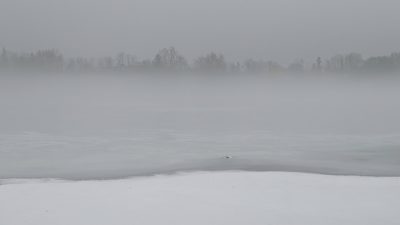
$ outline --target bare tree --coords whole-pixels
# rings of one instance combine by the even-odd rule
[[[152,63],[155,68],[164,70],[175,71],[180,70],[184,70],[188,68],[188,65],[186,60],[183,56],[178,53],[174,47],[169,47],[171,48],[165,48],[159,51],[154,58]]]
[[[221,54],[217,54],[213,52],[212,52],[204,56],[202,56],[195,60],[194,65],[195,69],[199,71],[206,72],[225,72],[226,70],[227,64],[223,55]]]

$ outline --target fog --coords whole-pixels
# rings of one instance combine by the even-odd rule
[[[313,60],[319,56],[325,58],[339,53],[358,52],[366,56],[381,55],[399,50],[400,31],[398,27],[400,3],[395,0],[367,1],[361,0],[269,0],[265,1],[253,0],[171,0],[167,1],[159,0],[68,0],[0,0],[0,46],[21,52],[34,51],[38,49],[57,48],[68,56],[98,57],[108,55],[115,55],[119,52],[127,52],[139,57],[150,58],[162,47],[174,46],[190,59],[214,51],[224,53],[229,60],[243,60],[251,57],[270,60],[274,59],[282,63],[288,63],[299,58]]]
[[[351,175],[386,176],[400,176],[400,55],[399,2],[394,0],[369,1],[361,0],[205,0],[201,1],[193,0],[0,0],[0,178],[35,178],[100,179],[197,170],[214,170],[291,171]]]
[[[306,76],[286,75],[271,77],[248,75],[186,75],[72,74],[56,75],[14,74],[0,76],[0,178],[52,177],[74,179],[112,178],[193,170],[275,170],[338,174],[389,176],[399,175],[400,167],[400,101],[400,80],[396,78],[362,78],[315,75]]]

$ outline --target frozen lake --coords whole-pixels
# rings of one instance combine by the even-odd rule
[[[224,170],[287,171],[350,175],[400,176],[400,83],[397,79],[388,81],[367,79],[343,80],[327,78],[297,78],[283,79],[210,77],[196,78],[188,76],[147,78],[122,75],[99,75],[33,76],[1,76],[0,88],[0,178],[40,178],[91,179],[114,178],[196,170]]]

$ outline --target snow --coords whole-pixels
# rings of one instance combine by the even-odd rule
[[[274,225],[326,225],[397,225],[400,220],[400,177],[372,177],[338,176],[276,172],[247,172],[231,171],[229,172],[199,172],[115,180],[91,181],[41,180],[2,180],[0,187],[0,225],[107,225],[111,224],[126,225],[138,224],[143,225],[163,224],[184,225],[200,224],[217,225],[267,224]]]

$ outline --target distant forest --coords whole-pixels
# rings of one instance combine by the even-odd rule
[[[5,72],[39,72],[62,73],[116,72],[131,73],[150,73],[167,72],[176,73],[180,72],[207,73],[243,73],[266,74],[291,73],[389,73],[400,72],[400,53],[393,53],[389,55],[372,57],[364,59],[361,54],[355,53],[337,55],[327,59],[317,57],[313,63],[305,64],[304,60],[297,60],[287,66],[283,66],[277,62],[261,60],[250,59],[240,62],[227,62],[223,54],[211,53],[199,57],[191,63],[173,47],[161,49],[152,59],[140,60],[133,55],[124,53],[119,53],[114,57],[84,58],[80,57],[72,58],[65,58],[62,53],[55,49],[41,50],[29,53],[17,53],[3,48],[0,57],[0,71]]]

